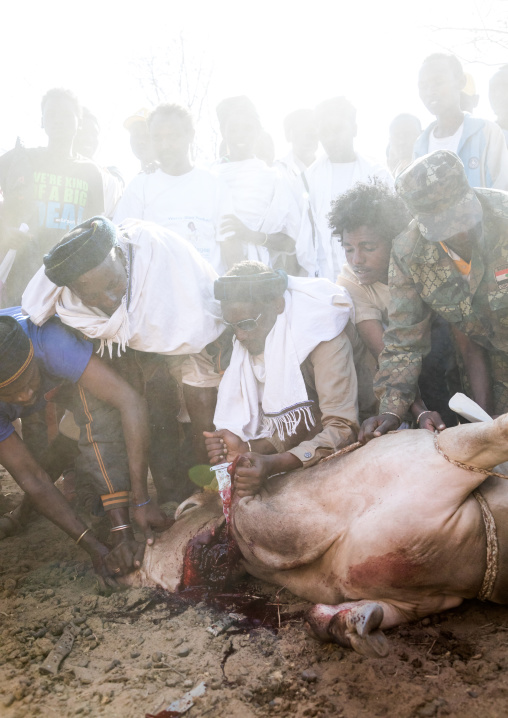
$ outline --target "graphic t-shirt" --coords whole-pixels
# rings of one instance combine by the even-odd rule
[[[37,212],[37,228],[40,248],[44,255],[67,232],[90,217],[104,213],[104,195],[101,171],[93,162],[82,157],[74,159],[57,159],[51,156],[45,148],[38,149],[28,150],[33,170],[33,189]]]
[[[26,231],[9,238],[8,245],[0,247],[0,262],[8,249],[14,249],[16,253],[14,265],[9,275],[2,300],[4,306],[20,303],[23,289],[42,263],[43,257],[68,231],[87,219],[104,212],[104,194],[102,177],[99,168],[91,161],[82,157],[72,158],[58,158],[46,148],[17,148],[0,159],[0,182],[5,203],[4,217],[7,225],[15,229],[24,224]]]
[[[33,405],[26,407],[10,403],[0,402],[0,441],[6,440],[15,430],[11,423],[16,419],[41,410],[45,406],[47,393],[66,382],[77,383],[81,377],[89,362],[92,352],[93,346],[91,342],[77,337],[68,329],[63,326],[58,318],[54,317],[40,327],[32,323],[30,319],[22,314],[21,306],[0,311],[0,315],[12,315],[32,342],[34,350],[34,358],[37,362],[41,373],[41,387],[36,401]]]

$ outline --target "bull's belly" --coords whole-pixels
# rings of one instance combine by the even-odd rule
[[[328,462],[272,478],[256,497],[243,498],[235,507],[233,522],[234,535],[244,556],[253,563],[265,564],[276,570],[295,568],[312,562],[320,557],[338,540],[347,535],[358,518],[367,515],[369,522],[375,521],[379,509],[393,501],[397,504],[405,503],[402,513],[409,516],[415,502],[422,501],[422,466],[429,476],[439,475],[446,485],[448,473],[457,471],[434,451],[432,435],[428,432],[406,431],[396,435],[384,436],[353,452]]]
[[[285,588],[295,595],[313,603],[322,603],[333,605],[343,602],[346,598],[342,590],[340,577],[326,566],[324,558],[310,564],[287,570],[274,570],[267,566],[262,566],[258,564],[251,564],[247,561],[243,561],[243,566],[248,573],[256,578]]]
[[[307,564],[283,569],[279,564],[263,564],[257,561],[243,561],[247,571],[258,578],[286,587],[296,595],[313,602],[336,604],[346,600],[381,600],[406,603],[416,606],[426,605],[439,597],[447,596],[454,606],[463,599],[473,599],[479,592],[486,569],[486,544],[484,527],[478,503],[471,495],[453,516],[437,517],[432,521],[425,517],[420,523],[415,516],[409,532],[406,527],[401,535],[390,529],[390,516],[385,513],[378,516],[371,513],[365,521],[351,529],[347,538],[336,541],[320,556]]]

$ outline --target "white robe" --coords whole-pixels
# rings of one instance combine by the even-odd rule
[[[215,166],[215,170],[228,186],[232,195],[233,212],[249,229],[269,234],[283,232],[295,240],[299,229],[299,210],[287,180],[273,168],[268,167],[264,161],[254,158],[241,161],[220,163]],[[244,249],[246,259],[259,261],[271,266],[270,257],[267,248],[259,245],[247,244]]]

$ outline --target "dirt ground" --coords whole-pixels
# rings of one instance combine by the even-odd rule
[[[236,594],[205,601],[199,595],[185,600],[147,589],[131,589],[108,596],[101,595],[88,558],[68,537],[41,517],[22,534],[2,541],[0,567],[0,718],[91,716],[138,718],[156,714],[204,680],[207,689],[185,716],[192,717],[250,718],[267,716],[404,717],[456,716],[462,718],[506,717],[508,710],[508,608],[468,601],[459,609],[388,632],[392,652],[386,659],[367,659],[332,644],[322,645],[306,635],[300,615],[306,605],[286,592],[251,579]],[[77,635],[71,651],[55,677],[40,673],[41,664],[69,622]],[[19,489],[3,474],[0,511],[8,510],[19,498]]]

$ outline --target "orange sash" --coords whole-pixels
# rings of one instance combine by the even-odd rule
[[[442,242],[439,242],[441,246],[455,264],[460,273],[465,276],[469,275],[471,270],[471,262],[467,262],[459,257],[456,259],[451,257],[449,248]]]

